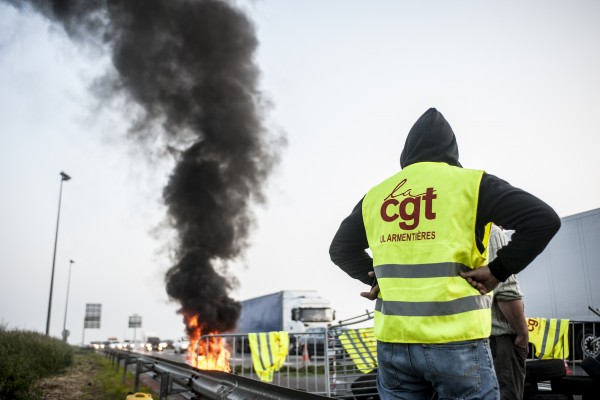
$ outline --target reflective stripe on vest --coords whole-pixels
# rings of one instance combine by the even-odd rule
[[[535,356],[539,359],[563,359],[569,357],[568,329],[569,325],[569,319],[564,319],[527,318],[529,334],[529,342],[533,344],[535,349]]]
[[[422,278],[445,277],[458,277],[460,272],[465,272],[472,269],[463,264],[452,262],[444,262],[446,263],[426,264],[404,265],[388,264],[380,265],[378,266],[377,275],[378,279],[381,278]]]
[[[377,339],[386,342],[411,343],[441,343],[489,337],[491,328],[491,295],[482,295],[458,274],[462,271],[468,271],[486,264],[486,254],[478,250],[475,235],[476,214],[480,183],[483,172],[454,167],[441,163],[415,163],[370,190],[363,200],[363,218],[380,291],[376,306],[374,329]],[[489,225],[485,231],[484,244],[489,233]]]
[[[385,315],[424,316],[434,316],[449,315],[463,312],[491,308],[492,298],[489,296],[476,295],[443,302],[435,301],[422,302],[412,301],[385,301],[381,298],[377,298],[375,309]],[[377,267],[377,275],[378,279],[387,278],[425,278],[448,277],[458,277],[460,272],[464,272],[471,269],[463,264],[448,262],[442,263],[424,265],[382,265]]]
[[[289,351],[289,336],[287,332],[283,331],[275,332],[249,333],[248,338],[251,351],[254,370],[260,379],[265,382],[272,382],[273,378],[274,372],[279,370],[284,363]]]
[[[358,369],[363,373],[368,373],[374,370],[377,365],[377,349],[376,340],[373,332],[373,328],[363,328],[355,330],[349,330],[341,334],[339,337],[340,342],[345,350],[353,361]]]
[[[486,296],[476,295],[443,302],[434,301],[428,302],[417,302],[385,301],[379,297],[376,301],[375,310],[385,315],[397,315],[418,317],[437,316],[448,316],[469,311],[489,309],[491,306],[492,300],[491,296]]]

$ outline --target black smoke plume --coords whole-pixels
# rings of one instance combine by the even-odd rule
[[[263,190],[265,180],[278,160],[278,143],[263,126],[264,98],[258,87],[259,71],[254,62],[254,54],[258,44],[252,23],[242,11],[225,0],[1,0],[23,10],[34,10],[62,27],[72,39],[85,43],[100,44],[109,51],[114,69],[102,78],[100,92],[120,96],[138,107],[129,132],[134,138],[146,141],[158,131],[164,145],[178,150],[178,160],[162,195],[168,210],[168,221],[177,231],[176,262],[165,275],[166,289],[170,298],[179,302],[184,319],[197,315],[207,332],[231,330],[239,315],[240,305],[228,295],[236,283],[226,276],[225,265],[246,250],[249,230],[254,223],[250,203],[264,201]]]

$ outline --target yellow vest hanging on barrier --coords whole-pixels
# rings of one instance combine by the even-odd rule
[[[287,332],[283,331],[275,332],[249,333],[248,336],[254,369],[261,381],[268,382],[272,382],[274,372],[279,370],[284,363],[289,351],[289,336]]]
[[[527,318],[529,334],[529,342],[533,344],[535,349],[535,356],[539,359],[566,359],[569,355],[568,331],[569,323],[569,319]]]
[[[374,370],[377,366],[377,343],[374,334],[373,328],[360,328],[362,329],[350,330],[343,333],[338,337],[343,347],[357,367],[362,373],[368,373]]]

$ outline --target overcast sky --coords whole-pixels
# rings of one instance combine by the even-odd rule
[[[250,246],[244,258],[230,264],[229,271],[240,283],[231,296],[239,300],[287,289],[315,289],[330,299],[340,318],[350,318],[374,306],[358,294],[366,288],[343,273],[329,261],[328,246],[339,224],[369,188],[399,169],[399,157],[409,128],[428,107],[437,107],[456,132],[463,167],[484,169],[541,198],[554,208],[561,217],[600,207],[600,172],[598,111],[600,107],[600,3],[594,0],[552,1],[318,1],[264,1],[244,5],[255,25],[259,43],[257,61],[262,72],[260,87],[273,106],[266,116],[267,127],[287,137],[288,144],[266,188],[267,204],[255,207],[256,227],[250,232]],[[173,164],[168,158],[149,163],[135,144],[126,138],[126,118],[116,110],[98,109],[88,85],[109,66],[103,54],[74,45],[61,30],[37,15],[20,13],[0,2],[0,325],[45,332],[61,170],[73,177],[64,183],[50,333],[59,338],[64,322],[69,260],[73,260],[66,326],[71,332],[70,343],[82,342],[85,303],[102,303],[102,329],[86,329],[84,341],[134,337],[127,325],[129,315],[141,314],[144,327],[136,332],[138,339],[145,330],[173,339],[184,334],[176,304],[168,301],[162,276],[171,264],[165,251],[167,231],[159,229],[166,213],[160,197]]]

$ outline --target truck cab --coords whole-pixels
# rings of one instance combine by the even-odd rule
[[[327,306],[300,306],[291,310],[292,314],[291,316],[291,320],[301,322],[307,326],[314,324],[319,325],[322,323],[329,323],[335,319],[335,311]]]

